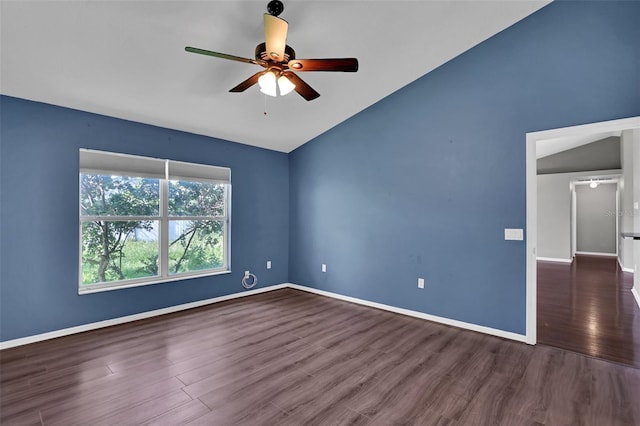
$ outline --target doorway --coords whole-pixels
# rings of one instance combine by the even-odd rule
[[[534,344],[538,341],[537,330],[537,298],[537,282],[538,272],[537,268],[538,228],[537,172],[536,155],[536,145],[539,141],[559,139],[569,137],[578,137],[598,133],[621,131],[629,129],[640,128],[640,117],[631,118],[551,130],[536,132],[527,134],[526,158],[527,164],[527,264],[527,310],[526,314],[527,320],[527,343]],[[565,265],[558,262],[558,266],[569,268],[574,265],[567,262]],[[636,274],[636,281],[640,274]],[[634,305],[634,310],[639,308]],[[631,294],[628,288],[627,293]]]
[[[572,201],[572,216],[571,220],[572,226],[572,259],[577,254],[599,256],[618,257],[619,218],[618,213],[619,197],[618,178],[594,176],[576,181],[571,183]]]

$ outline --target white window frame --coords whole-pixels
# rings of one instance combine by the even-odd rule
[[[84,294],[149,285],[202,277],[231,273],[231,241],[230,236],[231,214],[231,169],[223,167],[115,153],[85,149],[80,149],[79,183],[81,174],[107,174],[138,177],[151,177],[159,179],[159,216],[94,216],[82,215],[80,203],[80,185],[78,189],[79,217],[78,294]],[[82,284],[82,224],[96,220],[111,221],[129,220],[134,221],[158,221],[158,275],[155,276],[89,284]],[[169,223],[173,220],[202,220],[223,222],[223,263],[222,267],[173,274],[169,274]],[[168,209],[169,180],[214,183],[224,184],[224,208],[222,216],[169,216]]]

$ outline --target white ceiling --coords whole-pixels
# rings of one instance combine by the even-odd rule
[[[575,148],[602,140],[611,137],[621,137],[621,131],[611,131],[609,132],[605,132],[574,136],[541,140],[537,141],[536,146],[536,157],[538,159]]]
[[[451,1],[319,1],[285,0],[285,11],[280,17],[289,22],[288,44],[295,48],[297,58],[358,57],[361,66],[357,73],[302,73],[298,74],[322,95],[316,100],[308,102],[295,93],[282,98],[267,98],[267,115],[263,115],[265,98],[255,87],[243,93],[228,93],[229,89],[259,70],[258,66],[187,53],[183,47],[190,46],[251,58],[256,45],[264,40],[262,17],[268,1],[202,1],[136,0],[48,1],[2,0],[0,4],[1,25],[0,88],[2,94],[48,103],[286,152],[292,150],[549,3],[545,0]]]

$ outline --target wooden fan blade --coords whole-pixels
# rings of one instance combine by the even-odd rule
[[[316,91],[293,72],[286,72],[282,74],[295,85],[294,90],[304,98],[308,101],[318,98],[321,95]]]
[[[266,52],[269,59],[279,62],[283,61],[284,57],[286,42],[288,27],[288,22],[270,14],[264,14],[265,41],[266,43]]]
[[[194,53],[226,59],[231,60],[247,63],[255,64],[263,66],[267,66],[265,62],[260,60],[245,58],[236,56],[207,50],[191,47],[185,47],[185,51],[192,53]]]
[[[329,58],[325,59],[296,59],[288,62],[288,67],[295,71],[331,71],[354,72],[358,71],[358,60],[355,58]]]
[[[259,78],[264,72],[264,70],[253,75],[233,88],[228,91],[231,92],[242,92],[249,88],[257,83]]]

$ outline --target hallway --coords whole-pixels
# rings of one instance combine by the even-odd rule
[[[537,266],[537,335],[538,343],[557,347],[584,354],[640,368],[640,311],[630,290],[633,285],[633,274],[620,271],[616,258],[577,255],[571,264],[538,261]]]

